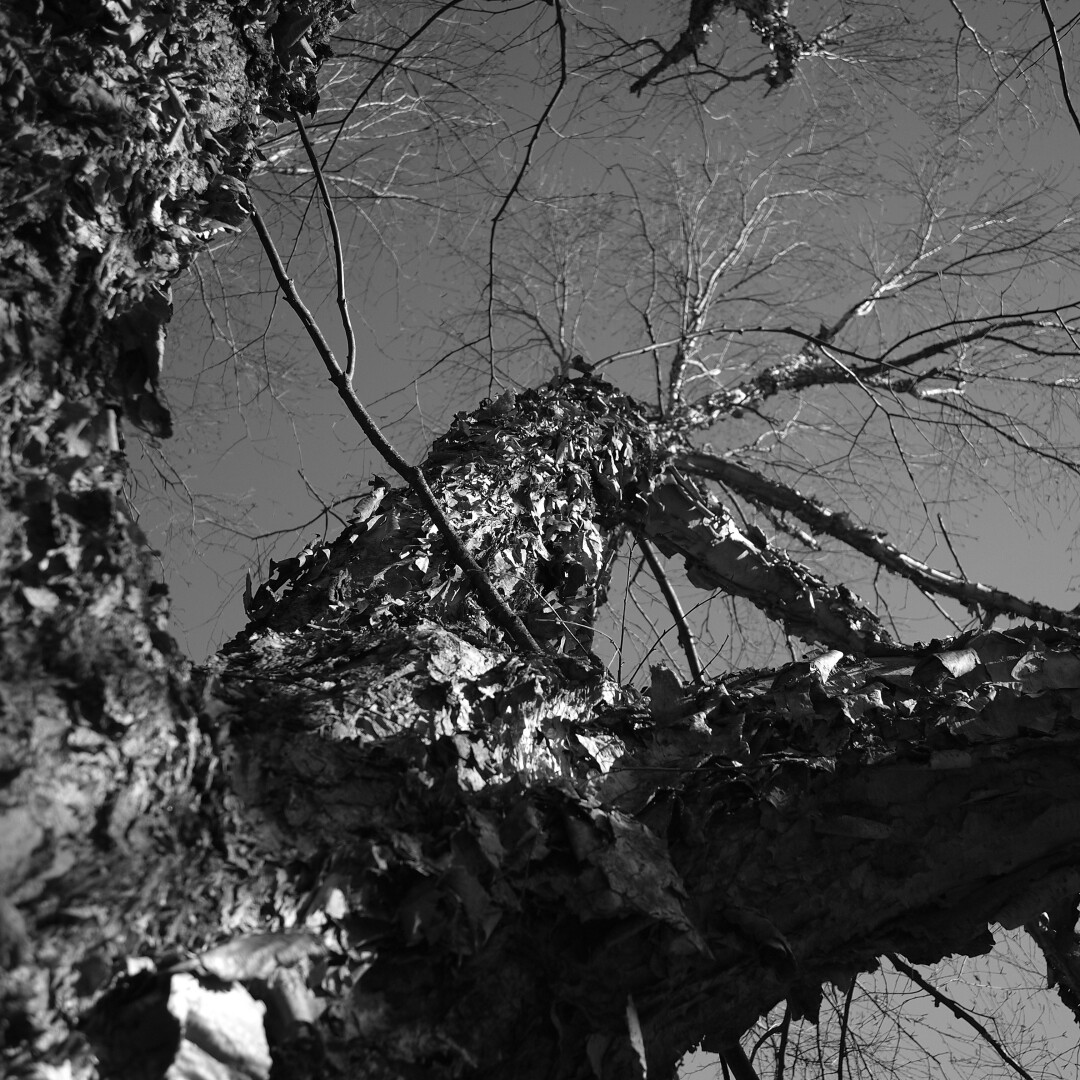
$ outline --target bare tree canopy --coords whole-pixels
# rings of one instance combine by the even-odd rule
[[[1066,178],[1034,172],[1017,149],[1061,103],[1072,119],[1067,35],[1046,4],[984,16],[964,7],[742,2],[580,11],[556,0],[514,6],[390,1],[355,11],[338,3],[14,0],[1,11],[0,574],[0,1060],[10,1076],[668,1078],[697,1046],[742,1080],[803,1060],[798,1031],[839,1014],[838,1076],[848,1061],[855,980],[882,963],[970,1026],[1013,1074],[1030,1075],[992,1028],[913,967],[990,950],[995,926],[1029,928],[1068,1010],[1078,1009],[1078,981],[1080,613],[965,574],[945,517],[954,493],[1073,502],[1078,477],[1076,211]],[[323,377],[382,465],[368,488],[322,501],[322,533],[233,583],[248,623],[206,665],[194,666],[170,634],[167,592],[138,519],[129,457],[168,464],[168,441],[198,440],[196,418],[169,404],[172,286],[207,254],[226,283],[225,235],[257,247],[268,292],[295,316],[302,365],[262,372],[262,388]],[[398,390],[432,376],[442,434],[430,441],[369,403],[376,354],[389,358]],[[237,387],[253,370],[229,310],[220,310]]]

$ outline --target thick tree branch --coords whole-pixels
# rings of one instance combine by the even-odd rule
[[[673,480],[653,490],[647,510],[631,517],[632,526],[651,540],[666,555],[683,554],[689,579],[692,584],[745,597],[794,635],[806,641],[818,641],[850,653],[893,654],[900,648],[876,618],[845,586],[832,586],[770,547],[764,536],[752,538],[738,529],[726,510],[708,493],[673,470]]]
[[[969,1025],[1022,1080],[1033,1080],[1029,1072],[1021,1066],[987,1028],[970,1012],[949,996],[944,994],[922,977],[918,971],[894,953],[890,952],[886,954],[892,965],[920,987],[934,1000],[935,1004],[944,1006],[958,1019]]]
[[[687,659],[693,681],[700,684],[704,679],[704,673],[698,656],[695,642],[677,594],[650,544],[641,534],[635,534],[646,560],[663,595],[676,626],[679,640]]]
[[[1068,335],[1070,331],[1060,316],[1061,311],[1076,308],[1072,304],[1050,309],[1040,309],[1015,315],[955,321],[922,330],[891,347],[877,358],[837,346],[833,341],[834,330],[824,327],[815,335],[791,326],[771,327],[712,328],[708,334],[782,334],[804,341],[806,348],[737,385],[712,392],[693,401],[686,410],[686,420],[695,427],[706,427],[736,410],[759,408],[763,402],[778,394],[820,386],[852,383],[857,378],[874,387],[921,397],[917,378],[908,373],[909,369],[920,362],[951,353],[962,346],[986,340],[997,340],[1020,349],[1026,349],[1025,343],[998,336],[1005,330],[1026,329],[1036,332],[1054,331]],[[894,357],[890,355],[910,341],[928,334],[947,332],[932,343]],[[845,370],[819,351],[822,345],[828,345],[830,351],[849,359],[849,370]],[[600,360],[603,365],[626,354]],[[673,342],[664,342],[649,349],[661,348]]]
[[[385,461],[407,482],[438,529],[453,559],[459,566],[488,613],[525,654],[539,654],[542,650],[519,618],[496,592],[487,575],[470,554],[444,513],[421,470],[407,463],[385,437],[358,397],[346,372],[342,370],[315,319],[300,297],[295,285],[287,273],[263,218],[252,200],[249,204],[251,217],[284,297],[296,313],[315,347],[340,397],[359,426]]]
[[[69,4],[16,0],[0,8],[5,174],[5,333],[0,334],[0,454],[5,536],[0,548],[4,679],[0,1017],[8,1071],[120,1077],[186,1073],[560,1080],[592,1071],[602,1080],[637,1075],[643,1044],[651,1075],[670,1075],[683,1052],[706,1036],[729,1049],[762,1013],[827,979],[842,981],[891,951],[915,959],[986,948],[988,921],[1027,922],[1075,881],[1080,849],[1080,640],[1032,628],[980,635],[924,655],[897,655],[869,611],[788,561],[688,480],[665,481],[671,427],[649,425],[636,404],[593,377],[505,396],[455,420],[420,471],[394,451],[351,386],[356,351],[340,366],[254,212],[276,277],[353,417],[408,485],[387,512],[349,523],[265,625],[239,635],[196,677],[169,637],[159,581],[121,498],[122,461],[107,436],[108,374],[132,342],[154,362],[166,314],[157,291],[220,220],[237,226],[261,107],[281,116],[315,105],[315,67],[286,55],[316,24],[315,60],[339,4],[104,4],[79,13]],[[801,634],[890,659],[827,655],[773,672],[751,669],[690,691],[661,722],[632,687],[616,687],[563,641],[565,625],[590,629],[625,522],[634,517],[654,544],[684,554],[692,580],[747,596]],[[503,598],[532,592],[542,569],[550,575],[541,594],[523,628]],[[781,5],[744,0],[739,9],[764,20]],[[529,655],[490,643],[495,622]]]
[[[817,534],[832,536],[894,573],[910,580],[927,593],[951,597],[972,609],[978,608],[991,615],[1001,614],[1028,619],[1076,631],[1080,629],[1080,616],[1030,600],[1024,600],[1003,590],[981,584],[929,566],[901,551],[873,530],[856,525],[847,514],[832,511],[794,489],[753,471],[733,461],[699,451],[688,451],[676,458],[679,467],[692,474],[717,481],[759,504],[796,515]]]

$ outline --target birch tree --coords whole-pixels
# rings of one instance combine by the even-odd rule
[[[733,384],[699,351],[710,289],[684,290],[660,401],[640,399],[573,356],[537,386],[499,389],[451,423],[416,467],[387,441],[356,391],[357,349],[336,356],[291,276],[248,182],[261,115],[291,118],[328,217],[340,293],[343,256],[331,197],[308,126],[327,38],[348,12],[326,3],[279,7],[100,2],[95,8],[17,2],[0,13],[4,34],[2,441],[3,808],[0,812],[0,995],[5,1067],[17,1076],[668,1076],[691,1046],[713,1047],[740,1076],[749,1068],[739,1037],[782,1001],[792,1017],[815,1018],[825,985],[846,986],[886,955],[914,965],[990,947],[989,923],[1035,928],[1069,993],[1077,880],[1076,737],[1080,700],[1078,616],[924,564],[823,499],[698,442],[708,425],[800,389],[856,388],[892,422],[894,409],[969,409],[969,419],[1001,439],[1020,438],[983,405],[934,391],[968,373],[936,359],[967,346],[1022,348],[1050,393],[1067,390],[1050,375],[1075,331],[1070,303],[967,318],[890,342],[844,342],[843,333],[887,295],[951,269],[929,225],[876,276],[851,316],[814,330],[767,328],[798,348],[746,367]],[[125,430],[166,438],[172,426],[161,388],[170,283],[218,230],[251,219],[278,284],[348,412],[385,459],[388,481],[374,484],[339,531],[246,583],[247,628],[204,668],[194,670],[169,637],[165,591],[153,579],[148,548],[122,497]],[[742,597],[813,650],[796,663],[708,677],[682,624],[687,673],[656,664],[644,689],[615,680],[593,648],[617,553],[632,535],[663,582],[662,558],[677,559],[697,587]],[[907,642],[855,595],[734,514],[725,490],[976,610],[982,623],[947,641]],[[765,84],[780,89],[802,60],[834,47],[799,34],[779,6],[734,5],[766,45]],[[701,23],[640,66],[630,90],[644,91],[700,48]],[[561,41],[567,12],[557,2],[538,14]],[[1034,443],[1034,454],[1072,471],[1068,450]]]

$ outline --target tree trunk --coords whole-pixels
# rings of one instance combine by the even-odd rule
[[[168,422],[155,387],[170,280],[217,221],[240,221],[257,111],[311,106],[310,70],[289,52],[291,35],[230,5],[101,7],[15,3],[3,12],[5,92],[17,101],[4,130],[3,434],[3,808],[0,812],[0,1001],[7,1068],[70,1064],[73,1076],[154,1076],[551,1077],[665,1077],[693,1044],[728,1046],[765,1010],[787,997],[798,1015],[814,1015],[822,981],[845,982],[890,950],[920,962],[988,947],[988,921],[1018,925],[1077,888],[1080,670],[1074,637],[1020,629],[916,651],[889,642],[861,607],[799,568],[779,567],[669,468],[679,442],[612,386],[590,375],[484,403],[435,443],[424,472],[453,525],[546,654],[516,656],[481,609],[409,490],[392,490],[328,544],[280,565],[249,596],[250,625],[203,671],[192,671],[173,645],[143,539],[125,512],[116,414],[164,434]],[[683,554],[711,582],[755,598],[753,573],[769,574],[768,603],[790,611],[800,633],[836,646],[817,660],[687,688],[657,668],[648,694],[613,684],[591,652],[592,616],[605,595],[612,551],[630,526]],[[317,5],[307,35],[317,52],[334,11]]]

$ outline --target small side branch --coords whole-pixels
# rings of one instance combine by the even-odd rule
[[[839,1046],[837,1056],[837,1080],[843,1080],[843,1074],[847,1053],[846,1047],[849,1030],[850,1013],[856,982],[853,980],[846,993],[841,1021]]]
[[[420,469],[407,463],[385,437],[356,394],[347,371],[341,368],[313,315],[301,299],[293,281],[288,275],[261,213],[249,196],[251,217],[284,298],[297,315],[324,364],[331,380],[351,415],[380,455],[409,486],[438,529],[453,559],[461,569],[488,614],[508,635],[521,650],[528,654],[538,654],[542,651],[519,617],[510,610],[506,602],[495,590],[488,576],[472,557],[440,506]]]
[[[635,533],[636,538],[653,575],[664,597],[677,628],[679,640],[685,654],[694,682],[700,685],[704,680],[704,673],[697,652],[693,635],[687,622],[679,599],[663,567],[650,544],[640,533]]]
[[[925,593],[951,597],[971,609],[978,608],[989,614],[1003,614],[1045,623],[1075,631],[1080,628],[1080,614],[1062,611],[932,567],[906,554],[872,530],[855,524],[846,514],[834,512],[814,499],[733,461],[703,452],[687,452],[678,459],[677,464],[688,473],[720,482],[735,492],[775,511],[793,513],[817,534],[831,536],[871,559],[886,570],[911,581]]]
[[[351,385],[355,375],[356,355],[356,343],[354,330],[348,308],[345,279],[344,252],[336,214],[323,171],[298,109],[293,109],[292,116],[315,176],[327,216],[331,233],[335,264],[337,291],[337,302],[346,339],[346,364],[345,375]]]
[[[792,1012],[790,1000],[786,1006],[780,1032],[780,1042],[776,1052],[776,1062],[774,1080],[784,1080],[785,1061],[790,1031]]]

